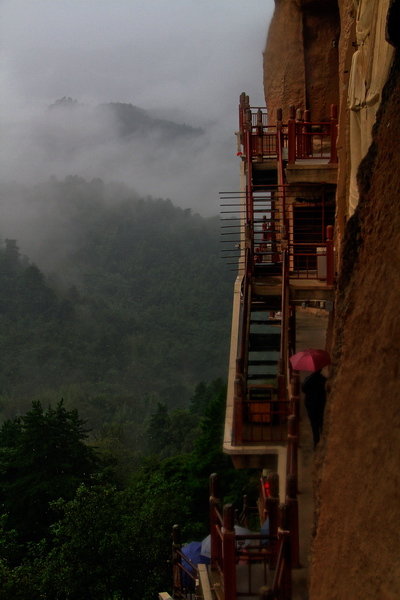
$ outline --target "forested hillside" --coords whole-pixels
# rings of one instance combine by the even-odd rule
[[[171,581],[170,561],[172,524],[181,523],[183,540],[201,539],[208,534],[208,477],[213,470],[221,473],[227,500],[240,500],[243,493],[254,493],[248,497],[253,501],[258,478],[249,481],[249,474],[233,470],[228,457],[222,454],[220,442],[224,420],[225,387],[219,380],[207,386],[203,384],[197,387],[186,410],[169,411],[160,405],[147,424],[142,441],[148,452],[142,452],[139,465],[132,469],[132,462],[123,466],[115,439],[110,451],[87,444],[87,431],[77,412],[67,410],[62,402],[48,409],[36,401],[29,411],[19,418],[6,421],[0,429],[0,496],[2,508],[0,523],[0,597],[5,600],[151,600],[162,589],[170,589]],[[165,441],[163,457],[147,453],[157,451]]]
[[[0,228],[4,242],[0,252],[0,277],[2,292],[0,307],[0,351],[3,359],[0,366],[1,412],[6,418],[25,410],[34,398],[56,401],[63,397],[68,406],[76,406],[94,428],[123,417],[125,423],[134,413],[136,421],[147,415],[160,401],[171,407],[184,407],[196,383],[225,375],[230,311],[229,298],[233,273],[220,257],[219,223],[217,218],[206,219],[174,206],[169,200],[143,199],[119,184],[105,184],[100,180],[87,181],[75,176],[61,181],[54,179],[32,187],[25,187],[15,184],[0,187],[0,209],[7,217]]]

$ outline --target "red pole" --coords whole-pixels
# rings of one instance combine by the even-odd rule
[[[289,475],[287,479],[286,486],[287,488],[286,503],[288,507],[289,515],[289,527],[291,539],[290,550],[291,548],[291,564],[292,568],[300,568],[299,551],[299,515],[297,495],[297,477],[294,475]]]
[[[338,162],[337,149],[337,127],[338,121],[337,110],[337,106],[334,104],[332,104],[330,114],[330,137],[331,145],[330,162],[335,164]]]
[[[288,122],[288,164],[294,164],[296,160],[296,132],[295,111],[295,107],[291,105],[290,110],[290,114]]]
[[[290,525],[289,510],[288,506],[284,504],[280,508],[280,516],[282,533],[281,534],[284,540],[283,556],[284,560],[283,577],[281,595],[282,600],[290,600],[292,589],[292,576],[291,553],[291,538],[289,529]]]
[[[305,157],[313,156],[312,146],[311,125],[311,121],[310,110],[304,110],[304,121],[303,132],[304,144],[303,146]]]
[[[302,127],[303,119],[303,111],[299,107],[296,111],[296,140],[297,144],[296,153],[296,158],[304,158],[304,142],[303,125]]]
[[[222,540],[223,562],[224,599],[225,600],[236,600],[236,554],[235,541],[234,518],[234,510],[231,504],[224,505],[223,514],[223,527]]]
[[[257,136],[257,154],[258,160],[262,160],[263,154],[263,132],[262,113],[261,109],[258,109],[257,114],[256,128]]]
[[[242,381],[241,377],[236,377],[234,384],[234,414],[233,437],[233,442],[235,445],[242,444],[243,440],[243,390]]]
[[[209,491],[210,525],[211,547],[211,569],[217,569],[218,561],[220,558],[218,533],[217,528],[219,521],[217,511],[216,509],[219,503],[217,487],[218,483],[218,477],[216,473],[210,474],[209,483]]]
[[[326,249],[327,271],[327,285],[333,285],[334,281],[334,250],[333,229],[333,225],[328,225],[326,229],[326,238],[327,236],[326,245]]]
[[[294,416],[293,414],[288,416],[288,447],[287,445],[288,460],[287,475],[294,475],[297,479],[298,471],[297,449],[298,447],[297,426],[295,414]]]
[[[180,567],[181,561],[181,557],[178,553],[181,549],[180,530],[179,525],[175,524],[172,530],[172,541],[173,539],[172,548],[173,584],[173,590],[175,594],[179,597],[182,593],[182,587],[181,576],[182,572]]]

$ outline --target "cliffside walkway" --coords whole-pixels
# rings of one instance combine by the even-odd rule
[[[234,248],[237,254],[238,273],[234,293],[225,426],[223,448],[237,468],[258,468],[260,472],[260,495],[253,513],[252,532],[238,535],[236,527],[247,523],[246,511],[237,514],[232,506],[221,501],[216,476],[212,476],[210,484],[210,566],[189,564],[181,553],[178,541],[174,544],[174,598],[187,597],[191,592],[182,582],[183,573],[191,573],[196,596],[210,600],[232,600],[262,597],[266,600],[306,600],[307,574],[306,567],[312,517],[311,476],[305,445],[298,446],[305,422],[301,418],[299,374],[291,369],[289,358],[305,340],[299,341],[300,330],[297,325],[298,307],[309,303],[332,302],[334,286],[334,257],[333,234],[336,170],[336,110],[333,106],[330,119],[322,123],[312,122],[308,111],[291,111],[288,123],[283,124],[279,110],[276,125],[268,125],[265,109],[250,107],[248,97],[242,93],[239,109],[238,155],[241,159],[241,188],[239,192],[222,194],[224,238],[228,253]]]

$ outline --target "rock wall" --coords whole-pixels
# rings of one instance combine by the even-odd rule
[[[288,112],[291,105],[304,109],[309,108],[314,121],[329,120],[330,104],[338,104],[338,68],[339,14],[337,0],[275,0],[275,10],[269,30],[264,56],[264,85],[266,101],[271,123],[275,120],[277,108],[282,108],[284,120],[288,119]]]
[[[334,374],[331,380],[324,440],[318,459],[320,464],[317,479],[318,503],[318,520],[312,555],[310,599],[393,600],[400,598],[400,575],[398,523],[400,516],[400,478],[398,464],[400,452],[400,330],[399,301],[400,279],[400,175],[395,166],[400,163],[400,145],[392,143],[400,134],[400,54],[396,58],[378,115],[372,144],[358,171],[360,201],[354,215],[348,222],[343,249],[343,258],[338,290],[334,348]]]

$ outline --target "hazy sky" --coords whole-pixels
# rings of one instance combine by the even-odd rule
[[[262,54],[274,0],[0,0],[0,120],[5,126],[5,142],[1,156],[0,177],[19,172],[22,178],[27,156],[38,143],[34,136],[40,125],[32,126],[37,114],[57,98],[69,96],[87,104],[115,101],[125,102],[156,111],[173,119],[207,127],[208,137],[202,155],[205,162],[196,164],[196,186],[201,186],[201,176],[208,180],[203,211],[199,197],[202,193],[199,189],[191,190],[188,174],[193,165],[187,164],[180,189],[176,175],[165,179],[169,167],[160,165],[164,180],[162,184],[155,176],[146,182],[146,169],[132,167],[132,181],[127,180],[141,192],[169,197],[178,204],[189,206],[206,213],[218,212],[217,197],[213,200],[219,189],[229,189],[236,166],[234,132],[237,127],[237,105],[240,92],[247,91],[253,105],[264,104],[262,84]],[[42,164],[32,159],[26,172],[26,177],[46,177],[46,169],[53,169],[47,175],[63,176],[60,164],[43,155]],[[82,176],[96,175],[94,165],[89,169],[82,159]],[[106,151],[103,147],[99,169],[103,169]],[[63,168],[79,170],[75,162]],[[179,149],[174,149],[174,156],[179,154]]]

